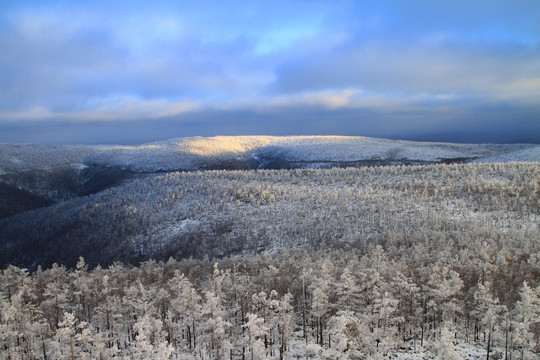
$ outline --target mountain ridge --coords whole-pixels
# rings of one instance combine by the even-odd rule
[[[21,210],[5,212],[3,217],[28,209],[37,208],[48,202],[59,202],[99,192],[135,177],[151,174],[179,171],[287,169],[340,168],[403,165],[422,165],[442,163],[531,161],[540,161],[540,145],[528,144],[470,144],[408,141],[356,136],[249,136],[184,137],[135,145],[32,145],[0,144],[0,183],[22,191],[0,199],[0,206],[4,208],[16,208]],[[23,193],[41,198],[46,202],[32,202],[29,207],[21,207],[16,203],[28,198]]]
[[[374,165],[390,165],[409,164],[422,164],[442,162],[452,162],[452,158],[459,162],[477,160],[488,157],[495,161],[502,155],[507,156],[500,161],[516,160],[529,161],[540,160],[540,146],[529,144],[468,144],[409,141],[350,136],[219,136],[215,137],[198,137],[178,138],[132,146],[111,147],[96,152],[88,156],[85,161],[86,165],[95,165],[122,168],[142,172],[151,172],[161,170],[179,170],[183,171],[211,169],[227,169],[227,166],[237,169],[248,169],[265,168],[268,162],[278,166],[281,161],[283,168],[301,168],[317,166],[316,164],[327,163],[328,167],[342,162],[352,164],[359,161],[361,166],[372,165],[368,161],[375,161]],[[529,151],[514,157],[510,154],[525,150]]]

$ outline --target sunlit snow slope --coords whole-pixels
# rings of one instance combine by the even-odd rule
[[[204,138],[198,137],[173,139],[166,141],[133,146],[124,146],[112,147],[92,154],[86,160],[87,164],[122,168],[136,171],[189,170],[216,168],[252,169],[257,168],[305,168],[320,167],[382,165],[447,162],[481,161],[486,158],[492,161],[518,161],[526,154],[528,161],[540,160],[540,146],[520,144],[516,145],[494,145],[460,144],[402,141],[360,137],[324,136],[301,136],[281,137],[259,136],[236,136]]]

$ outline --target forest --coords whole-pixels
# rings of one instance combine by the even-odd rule
[[[537,162],[454,164],[321,169],[174,172],[141,176],[100,192],[31,211],[27,211],[0,221],[0,258],[3,269],[0,281],[0,357],[7,359],[115,358],[154,359],[359,359],[393,358],[406,359],[533,359],[538,357],[540,328],[540,166]]]

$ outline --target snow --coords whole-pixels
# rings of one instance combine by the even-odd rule
[[[533,161],[540,161],[540,146],[534,146],[523,149],[484,157],[480,159],[476,160],[476,162],[484,162],[482,163],[491,162],[501,162],[518,161],[522,162]]]
[[[199,169],[217,164],[224,161],[239,161],[253,159],[258,161],[265,157],[278,157],[287,161],[323,162],[381,160],[411,160],[429,162],[460,158],[481,161],[540,161],[540,145],[496,145],[458,144],[379,139],[375,138],[338,136],[287,136],[283,137],[263,136],[219,136],[206,138],[200,137],[179,138],[135,146],[121,146],[113,147],[94,153],[87,159],[87,163],[109,166],[117,166],[136,171],[177,170]]]
[[[97,165],[111,167],[119,167],[135,171],[159,171],[204,169],[225,162],[235,163],[253,161],[261,162],[268,158],[277,158],[292,162],[310,162],[313,166],[325,167],[331,162],[343,161],[347,162],[377,160],[410,160],[422,162],[435,162],[447,159],[464,158],[479,162],[540,161],[540,145],[508,144],[504,145],[488,144],[463,144],[409,141],[347,136],[217,136],[215,137],[193,137],[179,138],[133,146],[92,146],[24,145],[0,144],[0,171],[15,171],[63,166]]]
[[[415,351],[410,343],[411,350],[392,351],[385,357],[380,357],[386,359],[390,358],[397,360],[427,360],[436,359],[437,356],[434,344],[422,347],[417,343]],[[306,345],[302,337],[300,332],[296,332],[291,340],[291,346],[284,359],[304,359],[308,353],[314,354],[321,353],[326,349],[312,343]],[[482,360],[486,358],[486,348],[481,344],[474,344],[460,343],[455,346],[459,358],[470,360]],[[504,348],[494,348],[490,353],[491,357],[495,358],[494,354],[502,354],[504,359]],[[325,357],[314,355],[313,359],[321,359]],[[374,354],[372,354],[373,359],[378,357]]]
[[[85,158],[92,153],[104,149],[103,147],[78,145],[72,146],[42,145],[26,145],[0,144],[0,171],[8,172],[35,169],[40,169],[67,166],[79,166],[83,163]]]

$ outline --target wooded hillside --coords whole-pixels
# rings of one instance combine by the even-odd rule
[[[215,171],[150,175],[97,194],[12,217],[0,223],[2,264],[16,263],[33,268],[44,265],[31,273],[9,265],[1,274],[0,345],[3,358],[58,358],[219,359],[310,358],[314,359],[419,358],[494,358],[520,359],[538,356],[540,305],[540,165],[536,163],[508,163],[385,167],[354,169],[254,171]],[[56,261],[73,268],[52,265]]]

